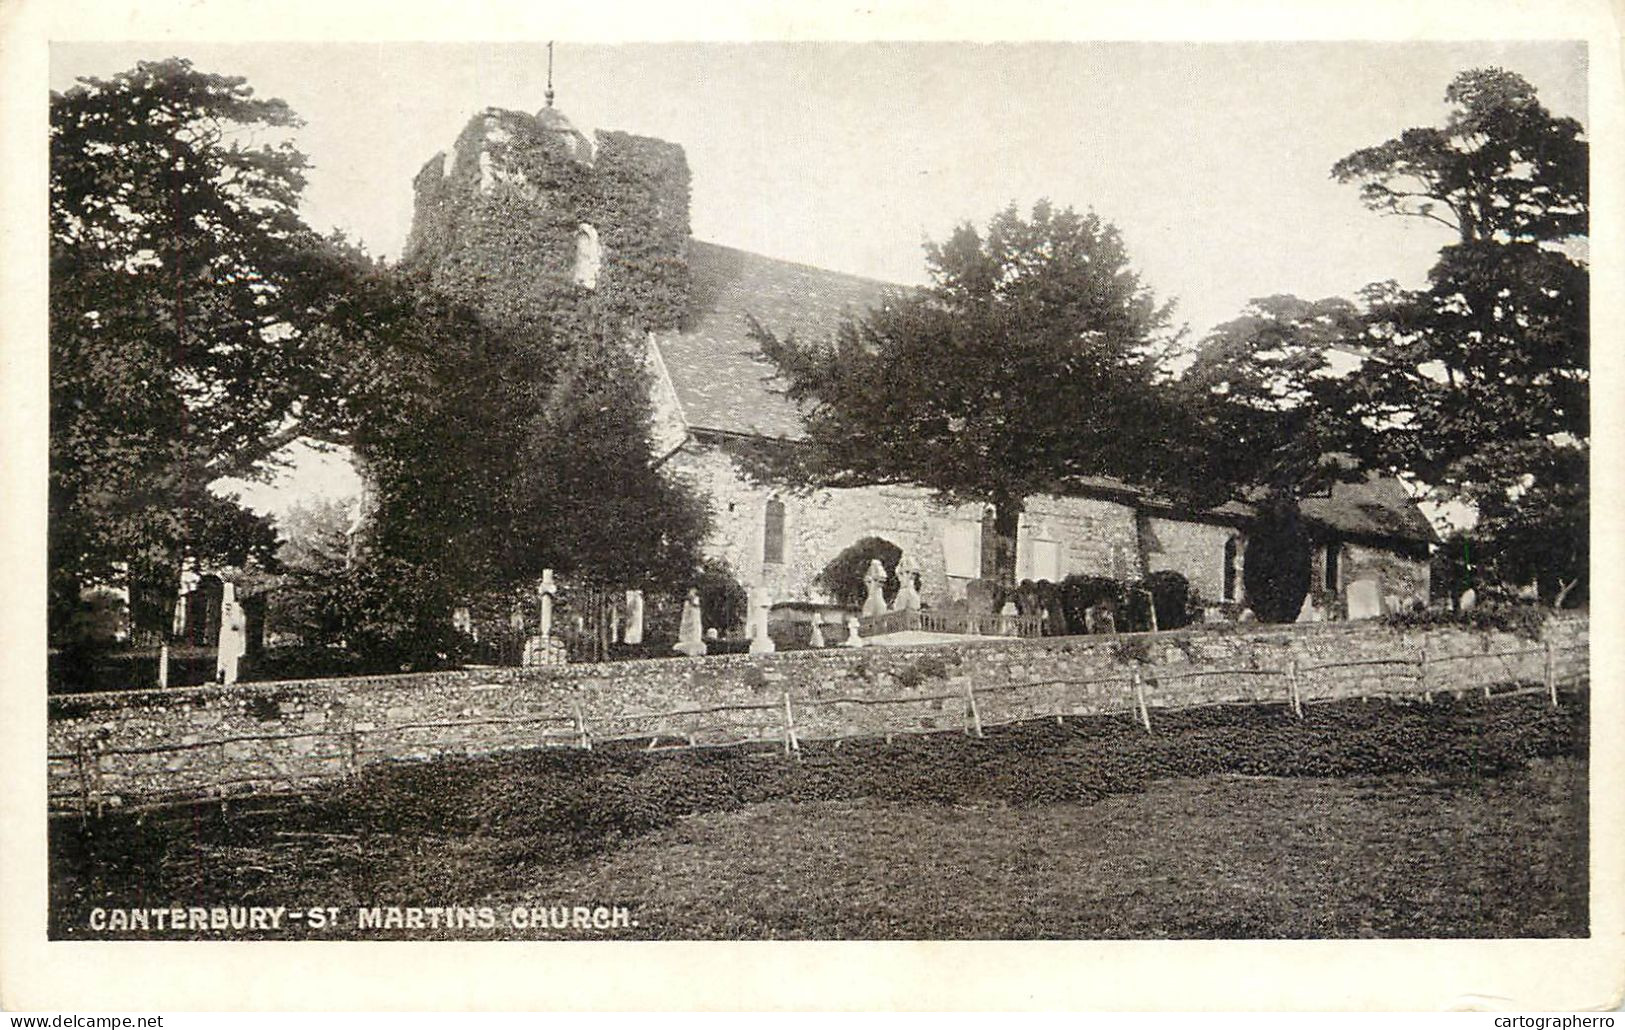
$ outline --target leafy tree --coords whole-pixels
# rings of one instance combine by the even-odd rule
[[[269,527],[206,490],[219,477],[249,475],[327,411],[322,355],[330,339],[312,331],[312,301],[324,292],[322,268],[328,244],[311,233],[296,212],[306,161],[288,142],[260,142],[260,137],[282,137],[299,122],[283,101],[257,98],[242,78],[205,74],[179,59],[144,63],[110,79],[89,79],[50,98],[50,558],[54,625],[70,613],[82,583],[170,576],[181,554],[228,562],[265,547]]]
[[[1494,549],[1509,561],[1520,551],[1539,565],[1527,570],[1552,588],[1582,573],[1587,507],[1583,483],[1589,433],[1589,269],[1583,256],[1588,225],[1588,146],[1578,121],[1549,113],[1526,80],[1500,68],[1460,73],[1445,92],[1452,109],[1444,127],[1410,128],[1394,139],[1353,153],[1332,167],[1335,179],[1358,184],[1367,206],[1384,213],[1432,220],[1452,229],[1456,240],[1443,248],[1425,290],[1402,290],[1390,282],[1367,290],[1371,343],[1357,382],[1355,414],[1374,429],[1360,444],[1371,462],[1412,473],[1444,492],[1476,503],[1485,519],[1477,533],[1508,534]]]
[[[1455,609],[1461,595],[1469,589],[1478,590],[1484,583],[1483,549],[1479,540],[1469,532],[1455,531],[1446,536],[1432,555],[1430,566],[1430,578],[1432,601],[1446,601]]]
[[[266,621],[267,636],[291,637],[306,645],[332,645],[345,637],[346,623],[347,564],[351,513],[348,505],[339,500],[322,500],[309,504],[295,505],[279,522],[280,539],[277,556],[284,572],[271,588]]]
[[[1054,209],[1046,200],[1024,219],[1013,205],[994,217],[983,234],[966,223],[926,251],[931,284],[917,293],[893,296],[866,315],[846,321],[833,340],[781,339],[756,322],[752,335],[784,379],[788,396],[806,406],[806,445],[755,454],[757,472],[808,485],[845,486],[908,482],[931,488],[944,502],[983,502],[994,510],[997,582],[1014,587],[1016,527],[1027,496],[1064,489],[1068,480],[1090,476],[1129,476],[1142,482],[1173,471],[1173,455],[1162,428],[1168,415],[1156,386],[1160,359],[1173,340],[1170,306],[1159,304],[1131,269],[1119,231],[1094,214]]]
[[[1456,477],[1449,484],[1455,495],[1474,504],[1479,517],[1472,534],[1480,543],[1476,561],[1479,580],[1511,593],[1533,583],[1541,598],[1558,606],[1583,597],[1589,562],[1589,447],[1532,440],[1491,446],[1453,466]],[[1509,488],[1505,484],[1509,470],[1522,470],[1522,479]]]
[[[1456,77],[1445,92],[1445,101],[1454,106],[1444,127],[1410,128],[1394,139],[1355,152],[1335,164],[1331,173],[1340,182],[1358,182],[1366,206],[1381,212],[1430,219],[1455,231],[1463,244],[1486,241],[1543,243],[1585,235],[1588,222],[1588,151],[1580,124],[1575,119],[1555,116],[1539,103],[1535,89],[1519,75],[1500,68],[1467,70]]]
[[[1181,408],[1201,431],[1190,436],[1189,462],[1208,471],[1205,478],[1231,493],[1274,493],[1284,499],[1327,486],[1331,480],[1355,474],[1345,463],[1329,462],[1326,456],[1351,449],[1354,439],[1366,430],[1348,414],[1352,406],[1348,374],[1364,347],[1365,317],[1352,302],[1335,296],[1311,302],[1287,294],[1253,299],[1239,317],[1215,327],[1199,345],[1194,360],[1174,386],[1182,398]]]
[[[507,325],[430,289],[412,271],[357,268],[344,290],[352,300],[343,334],[364,338],[365,376],[355,373],[351,405],[356,413],[349,436],[372,493],[363,562],[401,561],[419,570],[410,582],[433,583],[436,600],[413,608],[427,613],[443,602],[448,620],[452,599],[532,584],[546,568],[598,587],[648,586],[690,581],[707,524],[705,508],[651,465],[651,415],[643,389],[642,371],[611,331],[565,345],[544,325]]]

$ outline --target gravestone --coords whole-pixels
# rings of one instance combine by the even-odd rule
[[[1476,605],[1477,599],[1476,590],[1470,587],[1459,596],[1459,610],[1464,612],[1470,610]]]
[[[690,657],[701,656],[709,652],[703,636],[702,613],[697,589],[690,588],[684,602],[680,621],[678,641],[673,645],[673,650]]]
[[[236,600],[235,585],[226,581],[223,585],[220,628],[217,653],[216,680],[228,686],[237,682],[239,661],[242,655],[246,653],[246,623],[243,608]]]
[[[568,664],[568,651],[562,641],[542,637],[538,634],[526,637],[521,658],[521,665],[525,667],[548,667]]]
[[[1112,606],[1104,601],[1098,601],[1085,610],[1085,628],[1087,634],[1112,634],[1116,633],[1115,614]]]
[[[849,614],[846,618],[847,637],[842,646],[855,648],[864,646],[865,642],[859,632],[860,624],[857,616]]]
[[[632,645],[644,643],[644,599],[642,590],[627,590],[626,595],[626,629],[623,639],[626,644]]]
[[[1352,581],[1348,584],[1346,594],[1347,618],[1351,620],[1374,618],[1381,616],[1384,610],[1381,594],[1381,585],[1376,579],[1364,578]]]
[[[1296,623],[1317,623],[1323,621],[1321,613],[1315,606],[1312,594],[1306,594],[1296,619]]]
[[[826,642],[821,629],[822,620],[821,616],[815,613],[811,622],[811,629],[809,637],[809,647],[814,648],[822,648],[826,646]]]
[[[557,591],[552,569],[544,569],[538,588],[538,593],[540,597],[540,619],[539,634],[544,642],[550,640],[551,636],[553,605],[553,599]]]
[[[921,603],[917,584],[918,574],[918,564],[910,554],[905,554],[899,561],[895,571],[901,585],[890,607],[890,611],[920,611]]]
[[[862,616],[869,617],[884,614],[887,610],[883,595],[883,587],[887,576],[884,568],[879,559],[872,559],[865,573],[864,580],[866,595],[862,610]]]
[[[998,634],[1008,636],[1017,635],[1017,619],[1019,615],[1018,607],[1013,599],[1004,603],[999,612],[1000,618],[998,624]]]
[[[968,613],[973,616],[994,614],[995,609],[995,588],[989,581],[981,579],[967,581],[965,599]]]
[[[769,613],[772,601],[771,596],[766,586],[751,587],[749,593],[750,615],[750,653],[755,654],[773,653],[776,649],[768,630]]]

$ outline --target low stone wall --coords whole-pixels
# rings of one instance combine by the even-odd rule
[[[55,696],[50,701],[49,744],[53,806],[129,805],[151,800],[292,789],[353,773],[367,762],[631,739],[695,746],[930,732],[1064,715],[1095,715],[1232,702],[1287,703],[1295,693],[1304,704],[1357,696],[1417,695],[1525,681],[1544,684],[1549,660],[1557,683],[1574,683],[1588,670],[1588,619],[1571,616],[1549,620],[1542,641],[1455,628],[1399,631],[1373,623],[1210,628],[1150,635],[968,640],[962,643],[651,660],[529,669],[510,668]]]

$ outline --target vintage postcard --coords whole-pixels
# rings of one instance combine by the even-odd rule
[[[1623,991],[1614,535],[1591,521],[1593,491],[1613,490],[1614,340],[1619,266],[1620,37],[1606,5],[1436,7],[1234,4],[1221,22],[1194,5],[839,10],[792,4],[635,9],[292,6],[285,21],[240,4],[25,6],[6,12],[7,446],[6,790],[0,999],[8,1009],[885,1008],[1612,1009]]]

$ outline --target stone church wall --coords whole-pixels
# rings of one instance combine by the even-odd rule
[[[1182,574],[1205,602],[1223,601],[1225,548],[1228,539],[1245,537],[1242,531],[1233,526],[1146,516],[1144,520],[1144,542],[1148,572],[1170,570]],[[1237,569],[1237,594],[1242,593],[1239,559]]]
[[[691,443],[669,460],[669,469],[710,501],[714,524],[706,553],[726,560],[744,585],[765,583],[776,600],[826,600],[812,581],[845,548],[866,537],[881,537],[905,550],[920,566],[922,600],[935,607],[964,596],[968,568],[963,559],[955,562],[948,539],[956,524],[962,539],[979,541],[983,505],[942,506],[925,489],[908,486],[882,486],[797,493],[749,483],[724,448]],[[1018,578],[1035,578],[1034,555],[1046,542],[1059,546],[1059,577],[1075,573],[1132,579],[1141,574],[1133,507],[1100,498],[1039,496],[1029,499],[1018,533]],[[775,498],[784,506],[784,561],[764,561],[767,504]]]
[[[1343,547],[1343,561],[1341,588],[1346,593],[1349,584],[1362,579],[1374,579],[1379,582],[1381,596],[1396,598],[1402,607],[1417,601],[1428,603],[1430,587],[1430,567],[1427,560],[1410,558],[1392,551],[1362,544],[1346,543]]]

